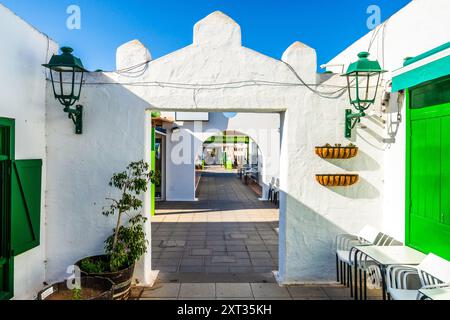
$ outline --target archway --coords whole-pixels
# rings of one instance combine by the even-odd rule
[[[233,175],[237,177],[257,195],[261,199],[267,198],[264,189],[263,173],[265,169],[263,152],[257,143],[253,138],[241,131],[231,130],[226,130],[215,134],[211,134],[203,143],[197,152],[195,160],[195,180],[196,196],[198,199],[199,193],[199,189],[202,175],[209,174]]]
[[[279,114],[238,114],[234,121],[224,120],[222,113],[210,113],[210,117],[201,124],[193,120],[177,121],[166,125],[168,160],[192,159],[192,165],[181,160],[177,166],[172,163],[168,165],[180,189],[189,189],[192,185],[199,186],[196,201],[189,200],[160,202],[157,206],[156,215],[152,220],[152,265],[154,270],[159,270],[165,280],[183,280],[187,273],[201,278],[203,282],[215,282],[219,276],[224,282],[245,282],[250,280],[273,279],[272,271],[278,270],[278,260],[279,244],[278,240],[279,210],[273,202],[261,201],[267,197],[266,184],[271,171],[265,167],[268,162],[273,166],[275,161],[269,157],[271,148],[276,149],[279,156]],[[260,128],[242,129],[243,123],[250,127],[253,119],[259,119]],[[180,152],[182,145],[193,152]],[[273,141],[265,136],[273,136]],[[172,118],[177,119],[176,113]]]

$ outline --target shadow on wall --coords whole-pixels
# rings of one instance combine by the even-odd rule
[[[338,234],[348,233],[312,209],[297,200],[291,196],[283,192],[282,198],[286,199],[288,211],[284,214],[280,220],[280,270],[281,280],[286,283],[299,282],[332,281],[336,281],[335,276],[336,272],[335,263],[335,239]],[[284,220],[287,215],[289,220]]]
[[[75,136],[73,124],[61,110],[58,102],[52,98],[47,100],[47,121],[49,129],[47,167],[47,252],[48,256],[47,275],[47,282],[64,279],[66,269],[76,261],[87,256],[104,253],[104,240],[114,230],[114,219],[105,218],[101,213],[103,206],[107,204],[106,198],[115,191],[107,185],[114,172],[121,172],[130,162],[144,159],[145,141],[144,131],[145,123],[145,110],[152,106],[126,88],[116,83],[102,73],[93,73],[88,76],[87,83],[83,88],[81,101],[85,107],[83,135]],[[52,88],[48,87],[47,96],[53,98]],[[66,168],[76,168],[75,174]],[[103,85],[91,84],[97,82]]]
[[[380,195],[379,190],[365,179],[361,177],[358,183],[352,186],[348,187],[328,187],[329,190],[344,197],[351,199],[377,199]]]
[[[359,150],[357,157],[351,159],[345,160],[339,160],[327,159],[328,162],[336,166],[345,170],[353,172],[368,171],[376,171],[380,169],[380,165],[371,157],[368,154],[361,150]]]

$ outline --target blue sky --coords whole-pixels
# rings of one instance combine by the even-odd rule
[[[115,51],[118,46],[132,39],[140,39],[150,50],[155,59],[190,44],[192,40],[192,28],[195,23],[213,11],[220,10],[229,15],[241,25],[244,45],[278,59],[289,45],[298,40],[316,49],[318,54],[319,65],[327,62],[337,54],[369,31],[366,22],[369,16],[366,12],[369,5],[379,5],[383,21],[411,1],[409,0],[226,0],[47,0],[0,0],[6,6],[37,28],[62,45],[72,46],[75,50],[75,54],[81,58],[88,69],[115,70]],[[81,7],[81,30],[70,30],[66,28],[66,21],[69,16],[66,12],[67,7],[73,4]]]

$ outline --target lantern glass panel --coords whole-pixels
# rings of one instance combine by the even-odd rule
[[[352,106],[353,105],[360,111],[366,110],[374,101],[376,97],[377,88],[379,81],[380,73],[370,72],[357,72],[347,75],[348,87],[349,95]]]
[[[59,67],[51,70],[51,75],[56,100],[57,98],[64,106],[68,107],[74,105],[76,101],[78,101],[80,96],[83,77],[83,72],[71,67]]]

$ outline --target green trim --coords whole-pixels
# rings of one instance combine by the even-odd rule
[[[406,216],[405,221],[405,244],[409,246],[411,245],[411,229],[410,222],[411,202],[412,202],[411,197],[411,139],[412,141],[411,120],[410,100],[409,96],[410,92],[408,88],[406,91],[406,126],[406,182],[405,205],[405,212]]]
[[[236,144],[240,143],[249,144],[250,138],[246,136],[212,136],[203,143],[206,144],[220,143],[229,144]]]
[[[411,88],[426,82],[441,78],[450,75],[450,55],[441,59],[432,62],[423,66],[417,68],[393,78],[392,92],[396,92],[407,88]]]
[[[7,160],[15,160],[15,136],[14,138],[15,132],[15,121],[14,119],[6,118],[0,118],[0,126],[4,127],[8,127],[10,132],[11,137],[7,143],[9,146],[7,155],[3,154],[1,155],[3,156],[7,156]]]
[[[151,170],[154,171],[156,170],[156,128],[152,128],[151,133]],[[156,188],[155,183],[151,183],[151,216],[155,216],[156,210],[155,205],[156,207]]]
[[[3,267],[3,272],[6,274],[0,274],[6,280],[4,284],[6,291],[2,291],[3,288],[0,288],[0,300],[8,300],[14,297],[14,259],[11,250],[11,210],[9,209],[10,203],[10,182],[8,178],[8,175],[10,171],[10,165],[11,161],[15,160],[15,120],[7,118],[0,118],[0,127],[6,128],[6,134],[1,137],[5,140],[0,144],[6,145],[6,150],[0,150],[2,154],[1,160],[2,164],[3,174],[5,181],[1,181],[2,185],[6,187],[5,193],[0,195],[3,199],[3,206],[0,213],[2,214],[0,217],[1,221],[0,226],[2,228],[0,231],[0,263]]]
[[[442,45],[438,47],[428,51],[413,58],[411,58],[407,59],[404,63],[404,66],[407,66],[424,59],[433,55],[440,52],[450,48],[450,42],[446,42],[448,43]]]

